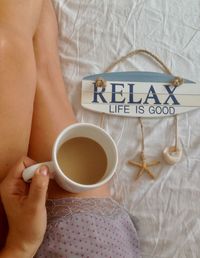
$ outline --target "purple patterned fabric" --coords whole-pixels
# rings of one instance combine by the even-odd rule
[[[47,202],[48,224],[46,233],[43,242],[34,258],[66,258],[77,258],[82,257],[87,258],[94,258],[109,257],[116,258],[120,257],[131,258],[139,258],[139,244],[135,227],[128,213],[116,202],[110,198],[64,198],[66,199],[48,200]]]

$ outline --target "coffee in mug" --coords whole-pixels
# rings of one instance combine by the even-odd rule
[[[60,187],[73,193],[76,193],[96,188],[101,186],[108,182],[113,176],[117,167],[118,159],[117,147],[111,136],[103,129],[95,125],[87,123],[76,123],[65,128],[58,136],[54,144],[52,152],[52,161],[40,163],[27,168],[23,172],[22,176],[25,182],[29,182],[33,176],[37,168],[43,165],[48,165],[51,174]]]
[[[90,184],[94,184],[100,181],[100,180],[104,175],[106,171],[107,165],[107,157],[105,152],[101,145],[100,145],[95,141],[89,138],[85,137],[77,137],[70,139],[63,143],[60,147],[57,154],[57,161],[61,169],[66,176],[72,180],[80,184],[84,184],[88,185]]]

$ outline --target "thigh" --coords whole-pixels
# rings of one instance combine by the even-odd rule
[[[1,0],[0,3],[0,24],[5,27],[6,27],[16,33],[21,34],[21,33],[25,36],[32,36],[35,31],[38,24],[39,19],[42,5],[43,4],[43,0]]]
[[[34,46],[37,74],[37,84],[34,104],[34,108],[31,135],[29,147],[29,156],[37,161],[49,160],[51,157],[51,152],[54,141],[61,130],[71,123],[75,122],[75,118],[69,101],[68,100],[62,75],[58,51],[58,26],[55,13],[50,0],[44,0],[44,2],[38,27],[34,39]]]
[[[0,3],[0,93],[0,144],[0,181],[2,180],[10,166],[21,156],[27,154],[31,126],[36,83],[36,70],[35,59],[32,40],[34,32],[34,28],[37,24],[40,12],[41,0],[1,0]]]

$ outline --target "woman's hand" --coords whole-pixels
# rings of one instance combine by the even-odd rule
[[[0,195],[8,220],[9,230],[5,248],[0,255],[0,257],[15,257],[26,258],[33,257],[41,243],[46,229],[46,224],[47,218],[45,205],[47,189],[48,188],[49,178],[48,168],[44,166],[37,170],[30,184],[25,183],[22,178],[22,173],[25,168],[34,164],[34,161],[26,157],[24,157],[10,170],[7,176],[0,185]]]

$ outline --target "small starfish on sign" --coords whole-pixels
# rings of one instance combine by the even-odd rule
[[[140,168],[140,169],[136,177],[136,180],[146,172],[152,179],[155,179],[155,176],[154,175],[149,168],[149,167],[157,165],[161,162],[160,161],[154,160],[149,163],[147,163],[143,152],[141,152],[141,164],[140,162],[136,162],[131,160],[128,161],[128,163],[134,166],[136,166]]]

